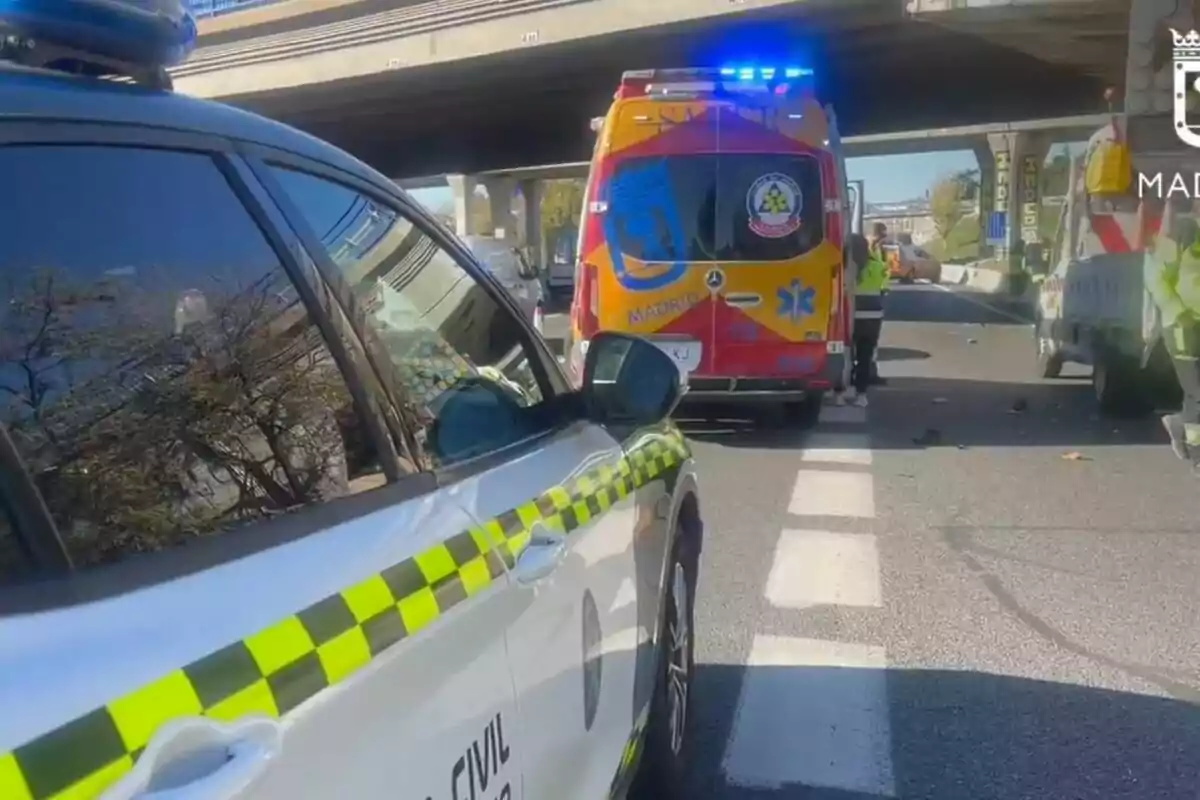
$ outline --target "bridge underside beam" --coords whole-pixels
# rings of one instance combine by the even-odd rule
[[[849,1],[845,13],[752,13],[715,22],[674,25],[431,67],[416,67],[355,80],[240,98],[239,103],[309,131],[345,148],[390,176],[483,171],[534,164],[581,161],[590,155],[594,138],[588,120],[606,110],[623,69],[714,63],[730,42],[753,42],[760,59],[806,58],[819,68],[820,93],[837,107],[844,135],[1103,111],[1102,86],[1074,70],[1055,67],[976,38],[949,34],[942,27],[904,19],[898,2],[894,14],[866,14]]]
[[[1024,53],[1046,63],[1068,67],[1100,80],[1107,86],[1120,89],[1125,83],[1125,54],[1127,50],[1131,3],[1141,3],[1145,0],[1043,0],[1039,2],[1010,2],[1006,4],[971,4],[964,8],[945,8],[946,3],[926,0],[910,0],[910,13],[916,18],[941,27],[956,35],[977,38],[1005,48]]]
[[[1085,141],[1097,130],[1110,121],[1110,116],[1097,114],[1063,118],[1054,118],[1007,123],[914,131],[908,131],[848,137],[843,141],[847,157],[895,155],[933,152],[962,151],[991,152],[987,147],[988,137],[1019,133],[1037,137],[1048,144],[1058,142]],[[482,171],[477,174],[478,179],[493,176],[511,178],[518,181],[586,178],[589,166],[588,160],[561,163]],[[410,190],[447,186],[445,174],[398,178],[397,182],[403,189]]]

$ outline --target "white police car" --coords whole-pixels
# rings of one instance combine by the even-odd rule
[[[163,67],[187,55],[196,31],[182,7],[108,0],[9,0],[0,9],[4,61],[0,72],[0,562],[0,797],[4,800],[159,800],[262,799],[547,800],[678,794],[692,663],[692,607],[702,528],[692,458],[668,416],[680,393],[677,371],[660,351],[636,338],[602,334],[591,341],[582,389],[573,391],[545,344],[466,249],[389,181],[333,147],[257,116],[171,94]],[[104,78],[131,75],[147,88]]]

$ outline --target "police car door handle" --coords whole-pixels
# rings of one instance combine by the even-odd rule
[[[564,534],[552,532],[541,523],[535,523],[530,530],[531,537],[529,543],[516,560],[514,574],[518,582],[526,584],[538,581],[553,573],[565,558],[567,550],[567,539]]]
[[[253,717],[227,724],[204,718],[190,717],[171,722],[160,729],[130,772],[102,796],[102,800],[229,800],[243,796],[278,756],[282,748],[282,728],[278,722],[264,717]]]

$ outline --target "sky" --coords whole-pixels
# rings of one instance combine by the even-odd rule
[[[931,186],[940,179],[963,169],[978,170],[977,159],[973,151],[949,151],[944,152],[851,158],[847,159],[847,171],[849,180],[864,180],[864,193],[868,203],[890,203],[922,197]],[[450,207],[451,197],[449,188],[439,188],[412,191],[413,196],[428,207],[437,210]],[[1064,145],[1053,148],[1048,158],[1061,151]],[[1083,144],[1071,145],[1072,150],[1079,150]]]

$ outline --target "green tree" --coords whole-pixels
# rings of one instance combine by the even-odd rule
[[[471,195],[468,211],[471,225],[470,229],[491,235],[495,228],[492,220],[490,200],[485,194],[477,192]]]
[[[964,170],[943,178],[934,185],[930,193],[930,211],[938,234],[943,240],[948,237],[965,215],[964,204],[978,197],[978,172],[971,170]]]
[[[1066,195],[1068,190],[1070,163],[1070,156],[1064,152],[1056,155],[1042,168],[1040,184],[1040,192],[1042,197],[1056,197]]]
[[[576,179],[548,180],[543,189],[541,204],[541,234],[544,242],[551,243],[565,230],[572,229],[577,226],[582,213],[584,197],[584,182]]]

